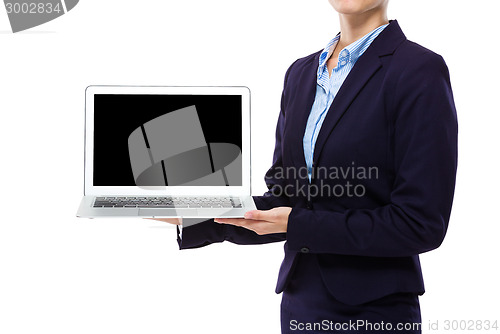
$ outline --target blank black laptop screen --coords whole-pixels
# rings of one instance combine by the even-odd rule
[[[242,97],[238,95],[137,95],[95,94],[94,99],[94,163],[93,186],[242,186]]]

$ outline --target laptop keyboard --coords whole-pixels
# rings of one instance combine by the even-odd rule
[[[109,208],[113,207],[126,208],[242,208],[241,201],[237,198],[225,197],[130,197],[124,196],[126,197],[96,197],[93,207],[98,208]]]

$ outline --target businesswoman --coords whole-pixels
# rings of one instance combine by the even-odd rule
[[[215,219],[184,228],[178,236],[180,249],[194,248],[225,240],[240,244],[256,244],[285,240],[285,257],[280,269],[276,292],[283,292],[281,307],[282,333],[352,333],[389,332],[420,333],[420,313],[418,297],[424,290],[418,254],[437,248],[442,242],[447,229],[454,191],[457,157],[457,121],[447,67],[442,57],[425,48],[406,39],[396,20],[387,20],[388,0],[328,0],[339,14],[341,30],[322,50],[295,61],[286,72],[277,129],[273,164],[265,176],[269,190],[265,195],[253,197],[259,210],[247,212],[244,219]]]

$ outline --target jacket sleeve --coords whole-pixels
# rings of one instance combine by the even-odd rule
[[[349,209],[343,212],[321,211],[294,207],[290,213],[287,232],[287,241],[289,250],[317,253],[326,253],[350,255],[395,257],[415,255],[437,248],[443,241],[448,225],[454,192],[457,161],[457,122],[448,69],[443,59],[435,54],[427,54],[424,60],[417,65],[411,65],[400,74],[391,110],[393,111],[394,137],[395,180],[393,185],[389,204],[373,209]]]
[[[228,241],[237,244],[261,244],[286,240],[286,233],[279,233],[263,235],[259,235],[253,231],[239,226],[215,223],[212,218],[208,220],[186,227],[182,227],[182,234],[177,226],[177,240],[180,249],[197,248],[205,246],[214,243]],[[284,195],[276,196],[277,190],[281,186],[282,178],[275,176],[282,165],[282,158],[281,143],[284,126],[284,110],[285,90],[289,73],[293,65],[293,63],[287,71],[285,76],[283,92],[281,98],[281,110],[278,119],[276,130],[276,139],[272,166],[267,172],[265,178],[268,191],[262,196],[252,196],[258,210],[268,210],[275,207],[284,206],[290,206],[289,199]]]
[[[243,227],[225,224],[216,223],[213,219],[211,219],[182,228],[182,233],[177,226],[177,241],[180,249],[199,248],[214,243],[228,241],[237,244],[261,244],[282,241],[286,239],[286,233],[278,233],[263,235],[259,235],[253,231]],[[263,210],[271,208],[262,200],[264,196],[253,196],[254,201],[258,209]]]

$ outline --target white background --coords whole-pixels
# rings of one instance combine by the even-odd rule
[[[279,333],[279,296],[273,292],[283,254],[282,243],[257,246],[241,246],[225,243],[194,250],[178,251],[174,228],[161,223],[137,219],[76,219],[75,213],[83,191],[83,146],[84,88],[91,84],[161,85],[247,85],[252,91],[252,166],[254,195],[264,193],[263,175],[271,163],[280,96],[285,70],[295,59],[319,50],[339,31],[337,15],[326,0],[316,1],[280,0],[266,1],[211,0],[170,1],[162,0],[82,0],[72,11],[56,20],[22,33],[12,34],[5,11],[0,7],[0,152],[1,200],[0,249],[0,333],[62,333]],[[498,147],[500,142],[498,96],[498,1],[391,0],[389,18],[398,20],[407,37],[443,55],[449,67],[458,111],[460,131],[459,171],[453,212],[447,237],[441,248],[421,256],[427,292],[421,299],[424,329],[428,321],[498,319],[499,245]]]

